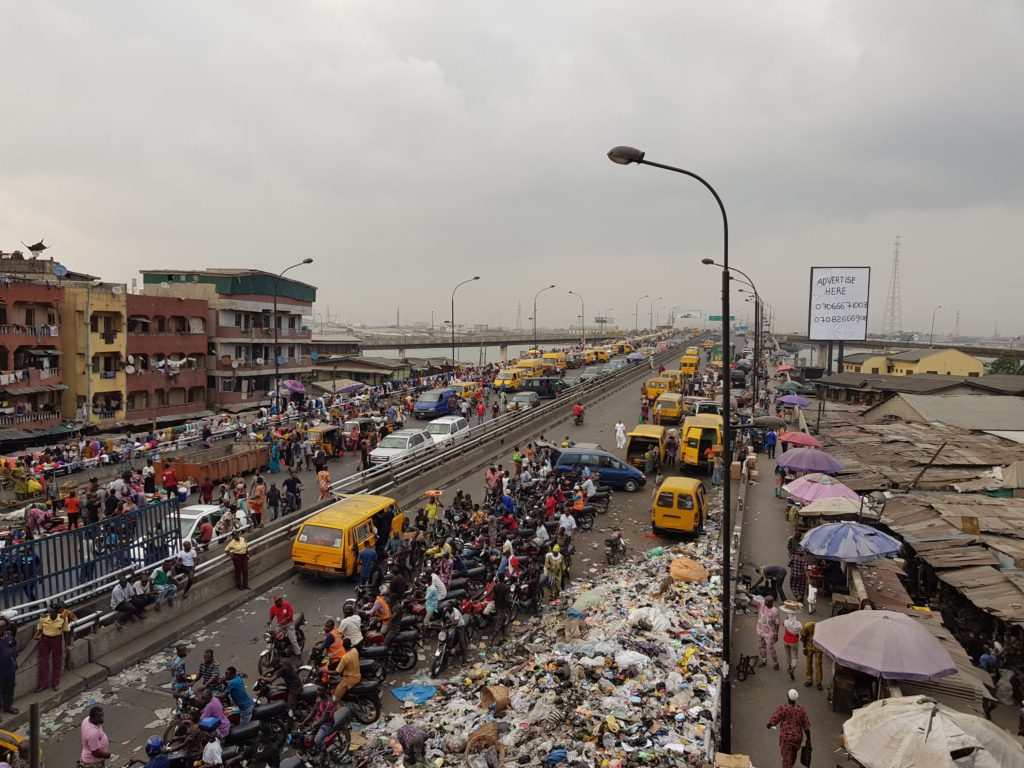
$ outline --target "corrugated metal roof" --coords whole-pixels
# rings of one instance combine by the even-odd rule
[[[971,430],[995,429],[1009,431],[1024,431],[1024,398],[994,395],[927,395],[903,393],[893,396],[903,400],[919,415],[922,421],[935,422]],[[884,403],[864,411],[865,415],[886,404]]]

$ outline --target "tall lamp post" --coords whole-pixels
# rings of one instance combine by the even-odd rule
[[[581,345],[584,349],[586,345],[585,318],[585,308],[583,296],[574,291],[570,290],[569,293],[578,297],[581,302],[581,332],[582,340]]]
[[[279,401],[279,376],[280,360],[278,318],[278,294],[280,281],[284,274],[294,268],[312,263],[314,259],[307,257],[300,262],[287,267],[276,276],[274,284],[273,303],[274,352],[275,373],[274,374],[274,388],[273,395],[278,413],[280,413],[281,409]]]
[[[652,300],[650,310],[649,309],[650,315],[649,322],[651,331],[655,330],[654,329],[654,308],[656,303],[664,300],[664,297],[658,297]]]
[[[533,318],[532,316],[533,324],[534,347],[538,349],[537,324],[537,299],[541,293],[557,287],[553,284],[539,290],[535,295],[533,306]]]
[[[731,752],[731,691],[729,669],[731,658],[731,549],[733,536],[732,527],[730,478],[732,429],[730,400],[729,361],[730,303],[729,299],[728,220],[724,204],[715,189],[701,176],[686,170],[645,160],[645,153],[632,147],[618,146],[608,152],[609,159],[620,165],[635,164],[648,165],[688,176],[702,184],[713,196],[720,210],[723,224],[722,316],[723,370],[723,464],[726,474],[723,486],[723,600],[723,661],[721,691],[721,722],[720,726],[721,748],[723,752]]]
[[[931,327],[929,337],[929,347],[933,347],[934,332],[935,320],[936,314],[938,309],[942,308],[942,305],[937,305],[933,310],[931,323]]]
[[[649,294],[645,294],[645,295],[638,298],[635,303],[635,310],[634,314],[635,322],[634,335],[638,335],[638,309],[640,301],[649,297]]]
[[[475,276],[456,285],[451,294],[451,336],[452,358],[452,372],[456,367],[456,331],[454,311],[455,311],[455,294],[459,287],[468,283],[479,280],[480,276]]]

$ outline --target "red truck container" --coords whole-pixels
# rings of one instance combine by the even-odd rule
[[[163,471],[169,466],[173,467],[179,482],[184,482],[188,477],[193,477],[200,481],[207,477],[215,483],[228,480],[235,475],[241,475],[259,469],[265,469],[268,465],[270,448],[269,444],[261,443],[255,444],[243,442],[218,445],[208,449],[198,449],[163,455],[154,464],[158,484]]]

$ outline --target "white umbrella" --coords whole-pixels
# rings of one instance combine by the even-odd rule
[[[846,751],[867,768],[1024,768],[1024,749],[1005,731],[983,718],[952,710],[938,704],[927,696],[885,698],[855,711],[843,727]]]
[[[831,517],[847,514],[858,515],[861,510],[861,505],[845,497],[833,497],[815,501],[799,509],[799,515],[804,516],[818,516]]]

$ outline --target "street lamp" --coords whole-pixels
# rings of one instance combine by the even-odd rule
[[[275,401],[279,401],[279,372],[280,362],[279,339],[278,318],[277,314],[278,304],[278,297],[279,283],[284,274],[294,268],[312,263],[314,259],[307,257],[300,262],[285,268],[276,276],[274,284],[273,303],[274,352],[275,369],[274,378],[274,387],[273,394]],[[277,412],[281,413],[280,403],[276,402]]]
[[[657,302],[664,300],[664,297],[658,297],[651,301],[649,324],[650,324],[650,330],[653,331],[654,329],[654,307]]]
[[[586,345],[585,320],[585,308],[583,296],[574,291],[570,290],[569,294],[575,295],[581,300],[581,327],[582,341],[581,345],[584,349]]]
[[[638,309],[640,301],[644,299],[649,297],[649,294],[645,294],[636,300],[635,305],[635,313],[634,311],[635,324],[634,335],[638,335]]]
[[[459,287],[468,283],[479,280],[480,276],[475,276],[456,285],[451,294],[451,336],[452,358],[452,372],[456,367],[456,330],[454,314],[455,308],[455,294]]]
[[[732,529],[730,477],[732,432],[731,421],[729,370],[727,363],[729,359],[729,300],[728,219],[724,204],[717,192],[707,181],[697,174],[680,168],[646,161],[644,152],[631,147],[618,146],[608,152],[609,159],[618,164],[644,164],[689,176],[704,186],[713,196],[720,210],[723,224],[722,318],[723,367],[723,464],[725,475],[723,486],[723,606],[723,664],[721,688],[721,748],[723,752],[731,752],[731,689],[729,675],[729,666],[731,659],[731,550],[733,534]]]
[[[934,309],[932,314],[931,327],[929,338],[929,347],[933,346],[934,329],[936,313],[938,309],[942,308],[942,305],[937,305]]]
[[[538,349],[537,326],[537,299],[541,293],[557,287],[553,284],[539,290],[535,295],[533,306],[533,325],[534,347]]]

